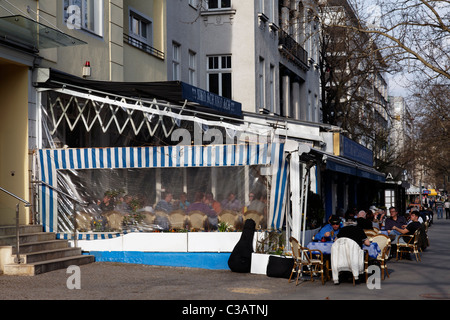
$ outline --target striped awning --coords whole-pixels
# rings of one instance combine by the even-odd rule
[[[41,149],[38,153],[39,170],[40,180],[53,187],[57,188],[57,170],[64,170],[155,168],[211,167],[247,166],[256,165],[265,165],[271,167],[272,181],[270,200],[270,207],[268,228],[280,229],[283,223],[288,166],[284,152],[284,143],[267,144],[210,145],[206,146],[176,146],[142,147],[103,148],[67,149]],[[40,206],[41,218],[44,228],[47,232],[58,232],[58,193],[50,187],[43,184],[40,188]]]

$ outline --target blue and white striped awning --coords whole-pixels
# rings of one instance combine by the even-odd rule
[[[270,144],[250,144],[195,146],[130,147],[116,148],[57,149],[39,149],[39,168],[40,180],[53,187],[57,188],[57,170],[107,169],[148,168],[214,167],[265,165],[270,166],[272,170],[272,182],[270,199],[269,228],[278,229],[282,227],[284,216],[285,198],[288,169],[283,143],[274,143]],[[40,185],[40,206],[41,218],[44,228],[47,232],[58,232],[58,213],[57,192],[45,185]]]

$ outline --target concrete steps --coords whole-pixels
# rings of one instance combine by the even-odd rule
[[[70,247],[67,240],[57,240],[55,234],[43,232],[42,226],[21,226],[19,235],[20,243],[20,257],[23,263],[17,264],[13,262],[16,257],[16,239],[14,226],[0,227],[0,272],[6,275],[28,275],[30,276],[59,269],[66,268],[72,265],[80,265],[94,262],[94,256],[83,255],[80,248],[76,248]]]

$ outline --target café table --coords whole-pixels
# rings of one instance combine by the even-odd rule
[[[312,242],[308,243],[307,248],[313,251],[314,254],[314,250],[319,250],[325,255],[331,255],[331,248],[334,242]],[[363,250],[367,250],[370,258],[376,258],[381,251],[377,243],[373,242],[369,246],[363,245]]]

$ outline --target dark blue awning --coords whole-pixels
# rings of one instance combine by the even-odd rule
[[[381,182],[385,182],[385,175],[377,171],[373,168],[354,162],[349,162],[340,159],[334,156],[333,159],[328,158],[326,164],[326,169],[334,171],[363,178],[377,181]]]

